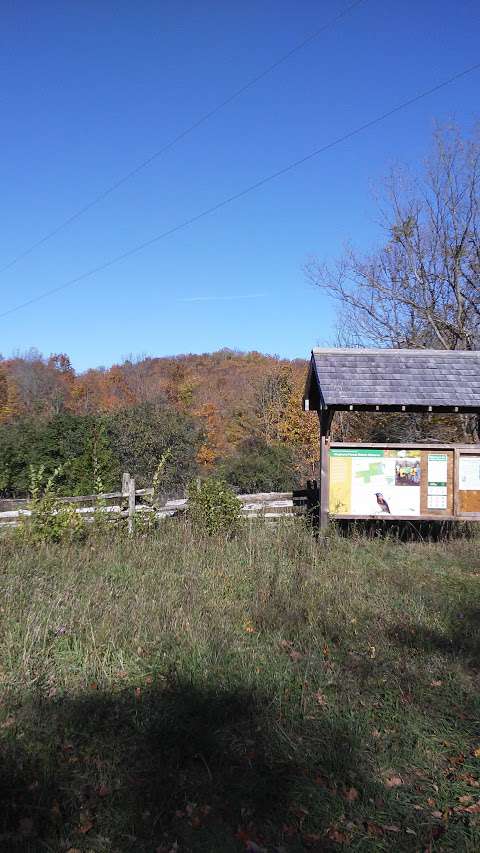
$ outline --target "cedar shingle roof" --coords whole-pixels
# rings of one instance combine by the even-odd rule
[[[347,409],[352,406],[365,409],[406,407],[411,410],[453,411],[457,406],[459,411],[480,411],[480,352],[431,350],[371,349],[313,349],[305,396],[312,411],[328,408]]]

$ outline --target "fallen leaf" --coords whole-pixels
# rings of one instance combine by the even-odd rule
[[[395,775],[386,779],[385,784],[386,788],[392,788],[397,787],[403,785],[403,779],[399,776],[395,776]]]
[[[322,707],[326,707],[328,705],[328,701],[325,695],[319,691],[314,695],[314,697],[318,705]]]
[[[80,821],[78,828],[78,832],[82,834],[87,834],[92,829],[94,825],[92,820],[86,816],[81,816]]]
[[[381,734],[379,730],[378,729],[374,729],[373,731],[372,729],[372,737],[376,738],[380,738]]]
[[[379,837],[383,836],[384,832],[383,828],[378,824],[373,821],[366,821],[366,827],[368,834]]]
[[[57,800],[54,800],[51,807],[50,812],[51,815],[53,819],[60,819],[61,817],[61,812],[59,804]]]
[[[470,795],[463,795],[465,796],[460,796],[458,799],[459,803],[466,805],[470,804],[474,798]]]
[[[432,816],[433,817],[437,819],[442,819],[443,815],[441,811],[437,810],[431,812]]]
[[[479,758],[480,758],[480,747],[477,747],[473,752],[474,757]]]
[[[480,786],[480,781],[468,773],[458,775],[459,780],[464,782],[472,787],[479,788]]]
[[[79,849],[81,848],[75,848],[71,847],[65,852],[68,853],[81,853],[83,852]]]
[[[476,814],[480,813],[480,802],[477,802],[477,803],[466,807],[464,810],[470,814]]]
[[[413,694],[412,692],[407,691],[401,693],[400,701],[404,704],[412,704],[414,699]]]
[[[145,680],[146,684],[151,685],[153,682],[153,678],[151,675],[147,675]]]
[[[401,830],[399,826],[395,825],[383,825],[383,829],[386,831],[391,832],[400,832]]]
[[[460,765],[464,763],[465,759],[465,755],[463,753],[456,756],[452,756],[448,758],[448,761],[455,765],[459,766]],[[480,751],[479,754],[480,756]]]
[[[331,827],[327,829],[326,834],[329,840],[333,841],[339,844],[345,844],[349,842],[349,837],[344,833],[340,831],[335,827]]]
[[[103,798],[110,795],[111,793],[111,788],[105,784],[101,784],[97,790],[97,793],[99,797]]]
[[[440,680],[432,680],[430,684],[431,684],[431,686],[435,688],[439,688],[442,686],[443,682]]]
[[[351,787],[345,791],[343,795],[343,797],[346,801],[351,802],[352,802],[358,799],[359,795],[358,791],[355,787]]]

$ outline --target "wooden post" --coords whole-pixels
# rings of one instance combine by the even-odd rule
[[[453,453],[453,500],[452,513],[455,518],[458,518],[459,508],[459,451],[458,447],[455,447]],[[447,486],[447,494],[448,492],[448,484]]]
[[[128,533],[132,534],[134,530],[135,501],[135,479],[130,476],[128,486]]]
[[[122,495],[126,497],[128,496],[129,492],[129,485],[130,475],[128,472],[124,472],[122,476]]]
[[[319,485],[320,501],[320,530],[324,531],[328,525],[329,499],[329,461],[330,439],[330,433],[333,416],[333,411],[325,410],[319,412],[320,430],[320,481]]]

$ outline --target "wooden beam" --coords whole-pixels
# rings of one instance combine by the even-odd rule
[[[329,457],[331,428],[334,412],[330,410],[325,410],[319,413],[320,429],[320,481],[319,485],[320,495],[320,529],[325,530],[328,525],[329,497]]]
[[[453,515],[458,517],[459,507],[459,461],[460,453],[458,447],[455,447],[453,453],[454,453],[453,470]]]

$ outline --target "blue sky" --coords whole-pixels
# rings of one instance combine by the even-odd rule
[[[306,282],[302,267],[309,256],[334,259],[348,238],[365,250],[380,240],[371,188],[394,162],[417,163],[427,153],[434,122],[455,119],[467,132],[479,115],[480,72],[476,72],[200,221],[99,274],[0,320],[0,352],[6,356],[33,346],[46,353],[67,351],[77,369],[116,363],[128,354],[162,355],[230,347],[304,358],[312,345],[329,343],[334,336],[335,308]],[[94,0],[84,2],[5,0],[0,38],[1,109],[0,208],[0,267],[11,260],[350,4],[348,0],[325,2],[274,0],[233,2]],[[73,224],[0,275],[1,311],[9,309],[157,235],[479,60],[480,11],[476,0],[458,2],[367,0]]]

